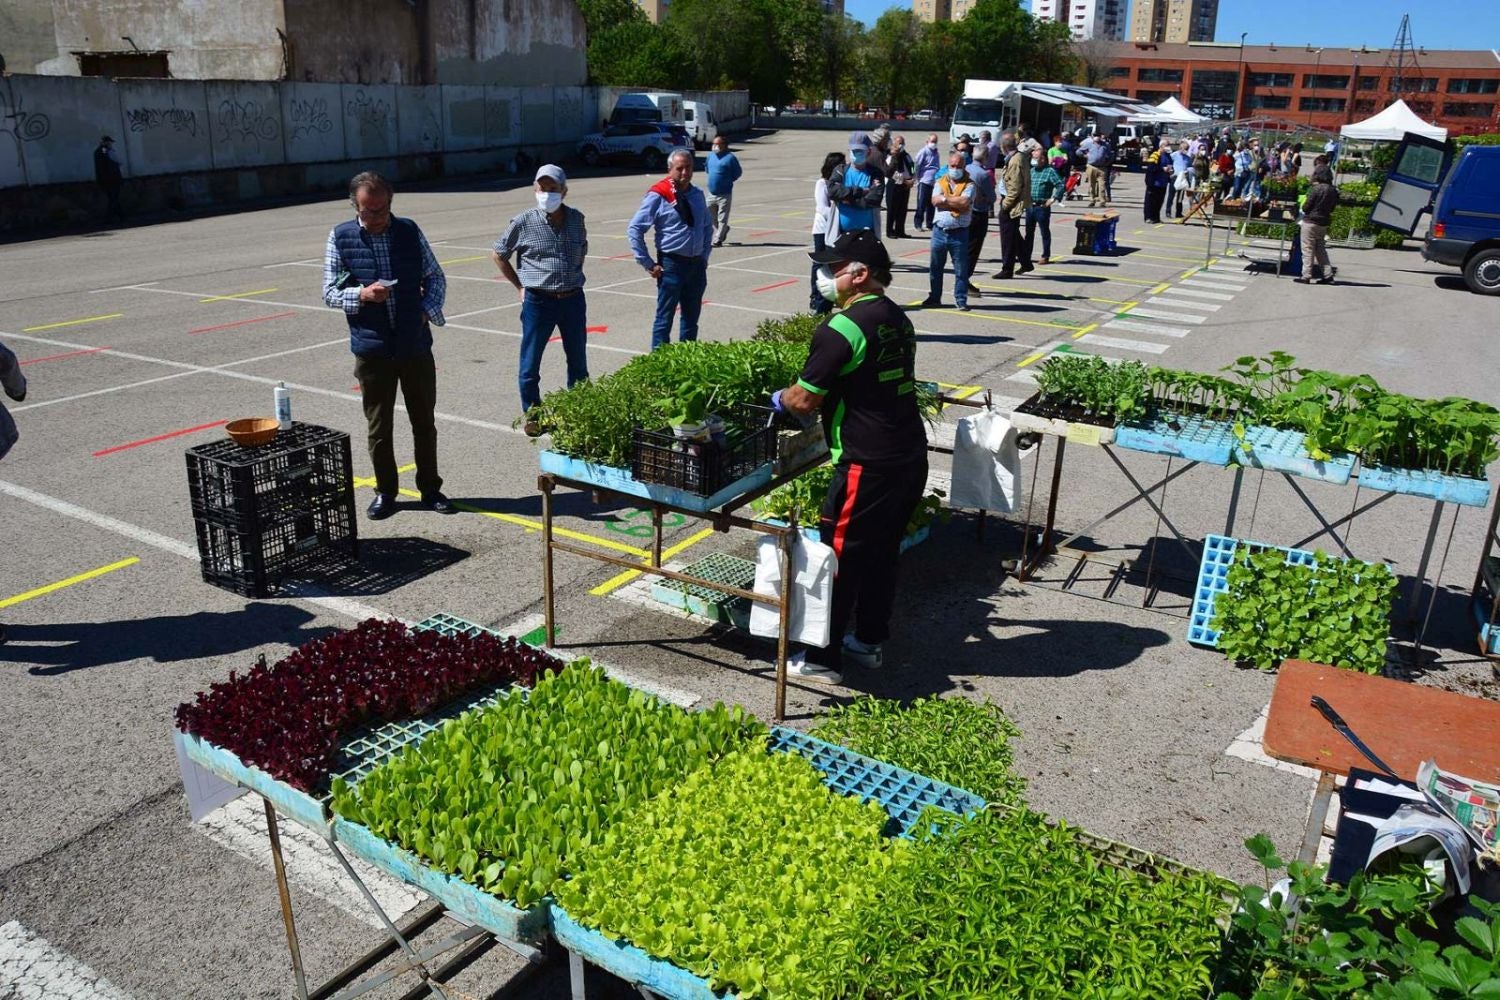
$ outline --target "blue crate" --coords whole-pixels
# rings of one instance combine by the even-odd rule
[[[622,940],[613,940],[598,931],[587,928],[570,918],[561,907],[553,904],[550,917],[553,935],[564,948],[588,962],[629,983],[644,987],[665,1000],[723,1000],[737,994],[712,991],[707,981],[665,960],[657,959]]]
[[[478,925],[506,940],[520,942],[536,941],[546,936],[551,926],[551,913],[548,901],[543,900],[524,910],[459,878],[433,868],[418,856],[379,837],[362,825],[335,817],[332,830],[336,841],[354,855],[383,871],[425,892],[440,902],[456,917],[468,923]]]
[[[1244,442],[1235,447],[1233,457],[1239,465],[1293,474],[1338,485],[1347,485],[1353,473],[1355,458],[1349,454],[1337,454],[1326,460],[1313,460],[1305,445],[1306,436],[1303,432],[1252,425],[1245,428]]]
[[[1492,626],[1488,619],[1490,602],[1482,596],[1475,596],[1471,602],[1472,612],[1478,628],[1478,641],[1482,654],[1488,656],[1500,656],[1500,624]]]
[[[1360,486],[1381,491],[1410,495],[1467,506],[1485,507],[1489,504],[1490,486],[1489,480],[1443,474],[1435,471],[1403,469],[1386,466],[1362,464],[1358,476]]]
[[[1211,421],[1197,415],[1175,417],[1176,427],[1163,418],[1126,422],[1116,427],[1115,443],[1119,447],[1144,453],[1165,455],[1222,467],[1228,466],[1239,443],[1230,423],[1219,421]]]
[[[697,512],[708,512],[769,483],[772,478],[772,463],[767,462],[748,475],[729,484],[711,496],[705,497],[664,485],[643,482],[634,478],[628,469],[584,461],[557,452],[544,450],[539,453],[540,471],[567,479]]]
[[[1236,539],[1218,535],[1207,535],[1205,541],[1186,639],[1191,643],[1208,647],[1217,647],[1219,632],[1209,627],[1214,615],[1217,597],[1228,590],[1227,577],[1237,548],[1243,545],[1255,550],[1275,549],[1286,554],[1287,564],[1310,566],[1315,564],[1315,556],[1313,552]]]

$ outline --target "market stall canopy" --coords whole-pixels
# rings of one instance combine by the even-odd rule
[[[1197,114],[1190,110],[1174,97],[1170,97],[1156,106],[1157,112],[1165,117],[1158,119],[1178,124],[1199,124],[1209,120],[1205,117]]]
[[[1342,137],[1356,139],[1400,141],[1408,131],[1440,141],[1447,140],[1447,129],[1424,121],[1402,100],[1397,100],[1391,105],[1368,119],[1343,126],[1340,131]]]
[[[1141,121],[1167,121],[1157,107],[1100,89],[1059,84],[1027,82],[1020,84],[1022,97],[1054,105],[1074,105],[1084,112],[1092,115]]]

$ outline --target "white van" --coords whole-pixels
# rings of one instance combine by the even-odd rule
[[[638,92],[622,94],[617,100],[614,108],[606,122],[608,126],[636,122],[658,122],[666,124],[682,124],[684,120],[683,100],[681,94],[665,92]]]
[[[683,123],[696,148],[707,149],[718,135],[717,124],[711,105],[703,102],[683,101]]]

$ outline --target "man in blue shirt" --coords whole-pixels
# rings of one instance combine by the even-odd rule
[[[884,199],[884,175],[871,163],[872,155],[871,142],[864,132],[856,132],[851,135],[849,143],[849,163],[834,170],[827,182],[828,197],[836,208],[839,218],[839,232],[844,233],[875,228],[875,212]]]
[[[934,213],[932,202],[933,190],[942,159],[939,152],[937,134],[928,135],[926,143],[916,155],[914,163],[914,172],[917,184],[914,230],[931,229]]]
[[[658,282],[657,307],[652,332],[652,350],[669,342],[673,316],[681,309],[680,341],[696,341],[711,245],[711,221],[703,192],[692,185],[693,153],[681,147],[668,155],[668,175],[650,188],[626,230],[635,260]],[[649,255],[645,242],[646,230],[655,227],[656,261]]]
[[[996,185],[993,173],[980,159],[976,159],[968,143],[961,141],[955,149],[965,157],[966,171],[973,184],[972,215],[969,230],[966,262],[968,271],[961,279],[966,285],[968,295],[982,297],[982,292],[972,283],[972,275],[977,268],[992,212],[996,199]],[[998,153],[1000,147],[992,143],[990,147]],[[987,148],[983,155],[989,156]],[[987,131],[980,136],[988,136]]]
[[[742,175],[742,168],[736,156],[728,150],[727,140],[721,135],[714,140],[711,152],[706,159],[708,176],[707,186],[708,190],[707,204],[714,234],[713,247],[723,246],[730,230],[729,218],[734,184]]]

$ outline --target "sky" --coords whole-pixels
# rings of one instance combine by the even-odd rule
[[[1395,41],[1403,12],[1413,14],[1411,28],[1414,45],[1434,49],[1500,47],[1500,3],[1495,0],[1463,0],[1441,5],[1405,0],[1326,0],[1310,3],[1306,0],[1220,0],[1216,41],[1238,41],[1241,32],[1249,32],[1246,44],[1314,45],[1389,48]],[[846,12],[869,25],[891,6],[910,6],[910,2],[898,5],[888,0],[846,0]],[[1030,0],[1020,0],[1030,8]]]

